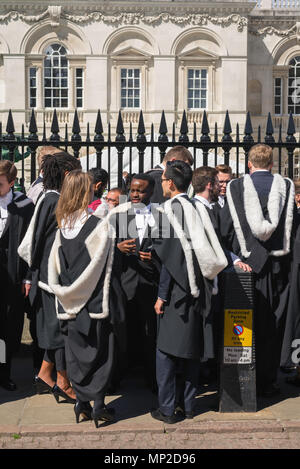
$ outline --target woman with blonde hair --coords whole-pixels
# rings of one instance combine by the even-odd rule
[[[56,296],[57,304],[57,314],[65,340],[67,371],[76,395],[76,403],[74,409],[77,424],[81,415],[85,419],[93,419],[98,429],[98,420],[110,422],[114,419],[113,410],[105,407],[104,398],[112,370],[116,335],[119,339],[123,334],[118,334],[124,322],[123,295],[117,275],[114,271],[114,256],[115,244],[114,239],[109,236],[108,223],[89,212],[88,206],[93,198],[91,175],[78,170],[69,173],[65,179],[56,211],[56,217],[59,229],[49,258],[49,285]],[[94,408],[90,406],[90,401],[94,401]]]

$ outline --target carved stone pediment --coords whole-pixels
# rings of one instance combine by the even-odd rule
[[[196,47],[186,52],[179,55],[178,58],[183,61],[191,59],[195,60],[215,60],[219,59],[219,56],[213,53],[199,47]]]
[[[133,58],[149,59],[152,57],[151,56],[143,51],[137,49],[132,47],[126,47],[119,50],[114,51],[112,58],[116,59],[132,57]]]

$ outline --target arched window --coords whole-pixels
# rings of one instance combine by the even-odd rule
[[[288,91],[288,113],[292,112],[294,114],[300,114],[300,55],[292,59],[289,63],[289,68]]]
[[[44,104],[45,108],[68,108],[68,60],[66,57],[67,51],[61,44],[53,44],[48,46],[45,52],[46,56],[44,60]]]

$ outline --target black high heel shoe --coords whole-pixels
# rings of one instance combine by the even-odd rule
[[[106,422],[112,422],[115,420],[114,416],[115,412],[115,408],[108,408],[105,406],[101,408],[94,408],[93,407],[91,416],[95,424],[96,428],[100,427],[98,421],[100,420]]]
[[[57,403],[59,403],[59,397],[61,397],[68,403],[76,404],[76,399],[72,398],[68,395],[59,387],[55,384],[52,389],[52,391]]]
[[[37,394],[44,394],[53,392],[53,388],[40,378],[39,378],[37,374],[34,378],[34,384],[36,391]]]
[[[82,416],[82,421],[84,421],[91,420],[92,416],[92,410],[93,410],[89,402],[83,402],[78,400],[77,399],[74,407],[74,411],[76,419],[76,422],[78,425],[80,416]]]

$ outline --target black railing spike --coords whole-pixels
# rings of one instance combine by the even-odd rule
[[[90,142],[90,124],[88,121],[87,125],[87,129],[86,142]]]
[[[209,135],[210,131],[209,125],[208,123],[207,114],[205,110],[204,109],[203,116],[201,130],[202,135]]]
[[[133,140],[133,134],[132,121],[130,121],[129,128],[129,141],[132,142]]]
[[[15,131],[13,119],[11,110],[9,110],[7,124],[6,126],[6,130],[7,134],[13,138],[15,137],[13,135]]]
[[[267,144],[273,144],[275,141],[273,136],[274,130],[271,115],[269,111],[268,115],[266,131],[265,142]]]
[[[98,110],[97,115],[96,123],[95,128],[95,134],[98,135],[102,135],[103,131],[102,121],[101,116],[100,110]]]
[[[175,142],[176,135],[175,126],[175,122],[173,122],[172,127],[172,141]]]
[[[145,137],[145,127],[144,122],[142,109],[140,112],[138,126],[137,133],[138,131],[138,136],[142,136]]]
[[[73,133],[72,137],[73,141],[74,139],[78,140],[81,139],[80,134],[81,131],[79,121],[77,109],[75,109],[74,117],[73,120],[72,133]]]
[[[29,128],[30,137],[35,136],[37,137],[37,128],[35,116],[34,110],[32,109]]]
[[[290,113],[289,116],[288,125],[287,134],[288,136],[292,136],[296,133],[294,121],[292,113]]]
[[[244,131],[245,135],[251,135],[253,133],[253,129],[250,115],[250,113],[248,110],[247,114],[245,126],[245,130]]]
[[[186,115],[186,111],[184,109],[181,123],[180,132],[181,136],[187,137],[188,131],[187,119]]]
[[[236,126],[236,141],[237,143],[240,142],[240,136],[239,127],[239,123],[237,123]]]
[[[52,121],[51,130],[52,134],[56,135],[59,134],[59,127],[58,122],[56,109],[54,109]]]
[[[154,140],[154,125],[152,122],[151,127],[151,142],[155,141]]]
[[[268,116],[266,130],[266,134],[269,135],[273,135],[274,131],[271,115],[270,111],[268,114]]]
[[[116,130],[117,138],[119,137],[120,138],[121,136],[123,140],[124,134],[124,129],[122,115],[120,110],[119,112],[117,124]]]
[[[278,142],[280,142],[281,144],[282,140],[282,123],[281,121],[279,127],[279,131]]]
[[[257,142],[260,143],[261,143],[261,127],[259,124],[258,129],[258,135]]]
[[[67,143],[68,139],[68,126],[66,122],[65,127],[65,140]]]
[[[111,139],[111,124],[112,123],[108,122],[108,140],[110,143]]]
[[[43,141],[46,141],[46,124],[44,120],[43,125],[43,138],[42,136]]]
[[[197,142],[197,128],[195,120],[193,123],[193,142]]]
[[[216,121],[215,123],[215,127],[214,138],[214,142],[217,143],[218,141],[218,126]]]
[[[159,130],[159,134],[162,135],[166,135],[168,132],[165,116],[164,109],[162,112],[160,123]]]
[[[23,141],[25,136],[24,129],[24,124],[22,124],[21,137]]]
[[[230,119],[228,109],[226,112],[224,126],[223,133],[228,136],[232,133],[232,131]]]
[[[210,142],[211,140],[210,135],[209,137],[210,131],[206,111],[204,111],[203,116],[202,122],[201,133],[200,141],[203,142]]]

